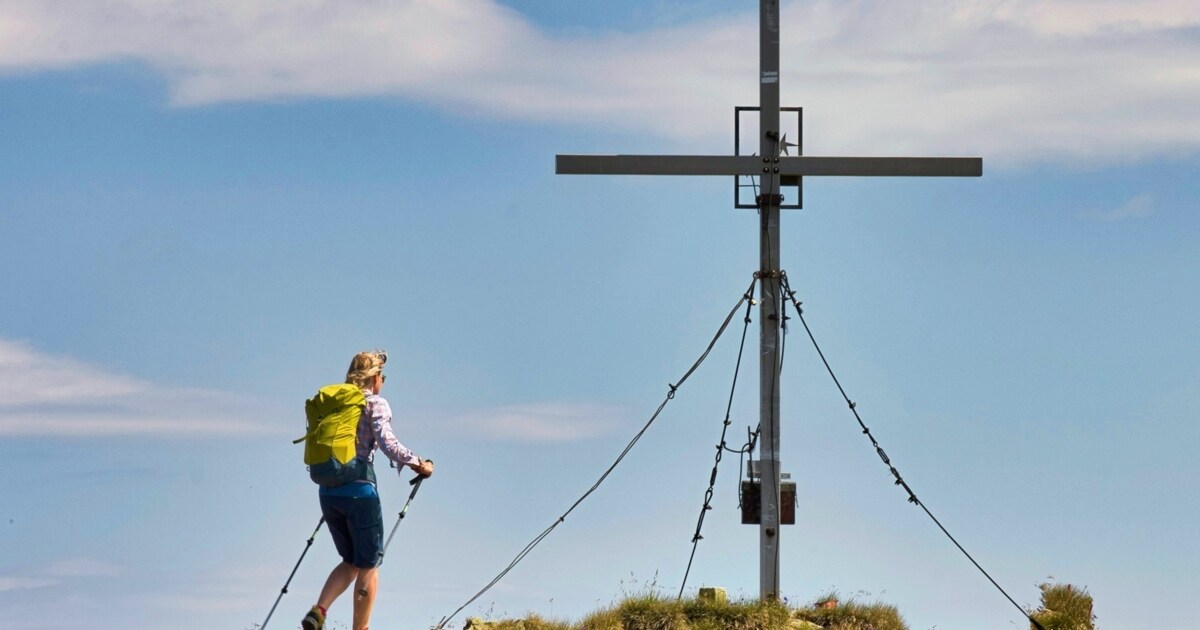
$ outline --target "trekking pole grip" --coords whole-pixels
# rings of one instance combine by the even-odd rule
[[[410,485],[416,485],[422,482],[428,476],[418,474],[414,479],[410,480]],[[425,460],[426,461],[433,463],[432,459]]]

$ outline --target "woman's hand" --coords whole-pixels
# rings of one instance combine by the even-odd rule
[[[432,460],[422,460],[418,459],[419,463],[417,464],[410,465],[410,468],[419,475],[423,477],[428,477],[432,475],[434,471],[434,466]]]

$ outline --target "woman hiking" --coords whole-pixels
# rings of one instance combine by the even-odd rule
[[[377,589],[378,569],[383,547],[383,521],[379,496],[376,489],[373,468],[374,451],[378,448],[390,461],[407,466],[423,477],[432,475],[434,469],[432,461],[423,460],[398,441],[392,429],[392,414],[388,401],[379,395],[386,379],[382,371],[388,357],[384,351],[359,352],[353,357],[346,376],[346,383],[359,386],[366,398],[366,405],[357,426],[356,458],[365,463],[368,470],[363,479],[336,486],[320,486],[319,496],[322,513],[342,561],[330,573],[316,603],[300,623],[303,630],[323,630],[328,609],[353,583],[355,595],[353,603],[353,630],[367,630]]]

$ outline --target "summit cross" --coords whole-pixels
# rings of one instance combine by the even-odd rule
[[[756,275],[760,280],[760,425],[761,429],[759,465],[760,483],[760,595],[763,600],[780,598],[780,398],[778,349],[782,292],[780,278],[780,179],[798,182],[803,176],[922,176],[981,177],[983,159],[951,157],[842,157],[780,156],[786,146],[780,136],[779,69],[780,14],[778,0],[760,0],[760,99],[759,110],[760,150],[758,156],[616,155],[601,156],[556,155],[556,174],[757,176],[759,181],[756,203],[760,220],[760,266]]]

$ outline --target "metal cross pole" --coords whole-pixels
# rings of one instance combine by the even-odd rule
[[[778,0],[760,0],[760,156],[616,155],[608,156],[556,155],[556,174],[758,176],[760,194],[756,197],[760,219],[760,330],[760,395],[761,451],[760,594],[763,599],[779,598],[780,437],[780,393],[778,352],[780,299],[780,207],[783,200],[779,192],[781,178],[809,176],[932,176],[975,177],[982,176],[982,158],[842,157],[781,156],[779,85],[779,42],[780,20]]]

